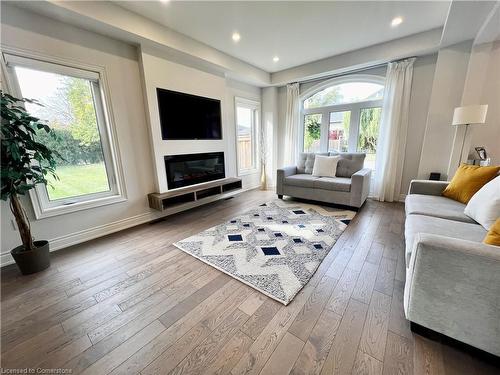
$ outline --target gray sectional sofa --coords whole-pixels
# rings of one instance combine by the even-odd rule
[[[500,247],[482,244],[487,232],[486,229],[464,214],[465,205],[440,195],[448,182],[415,180],[411,184],[405,203],[406,279],[404,298],[405,317],[412,322],[500,357]]]
[[[367,199],[370,189],[371,170],[363,167],[366,154],[362,153],[339,153],[332,152],[328,153],[300,153],[298,165],[278,169],[277,174],[277,195],[281,198],[285,195],[293,197],[349,206],[359,209]],[[341,156],[337,166],[336,178],[324,177],[316,177],[312,176],[312,172],[316,155],[332,156],[339,155]]]

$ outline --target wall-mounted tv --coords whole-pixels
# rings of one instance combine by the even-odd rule
[[[164,140],[195,140],[222,139],[221,110],[221,104],[220,100],[203,97],[159,88],[157,88],[157,92],[162,138]]]

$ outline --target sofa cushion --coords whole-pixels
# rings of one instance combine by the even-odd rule
[[[480,224],[488,231],[491,227],[500,216],[500,175],[494,179],[483,186],[470,200],[464,210],[464,213],[469,217],[473,219]]]
[[[415,215],[415,214],[431,216],[457,221],[469,223],[474,223],[476,222],[464,213],[465,204],[459,202],[445,197],[439,196],[414,194],[406,195],[405,206],[406,215]]]
[[[363,153],[348,153],[330,152],[329,155],[334,156],[338,155],[341,157],[337,165],[337,169],[336,176],[339,177],[343,177],[350,178],[355,173],[362,169],[364,165],[364,160],[367,154]]]
[[[405,237],[406,265],[408,266],[413,248],[415,237],[417,233],[424,233],[433,234],[471,241],[478,242],[482,242],[488,232],[481,226],[482,225],[450,220],[436,217],[421,215],[409,215],[406,217],[405,228]]]
[[[314,181],[318,180],[320,178],[316,177],[315,177],[310,174],[296,174],[291,176],[285,177],[284,182],[285,185],[287,185],[308,188],[313,188],[314,186]]]
[[[340,158],[339,156],[328,156],[316,155],[313,168],[312,175],[318,177],[335,177],[336,173],[337,165]]]
[[[467,204],[474,194],[480,190],[484,185],[497,176],[500,170],[500,166],[482,166],[462,164],[458,169],[450,182],[443,192],[442,195],[461,202]]]
[[[351,188],[351,179],[349,178],[335,177],[337,178],[325,177],[321,177],[313,182],[313,187],[315,188],[327,190],[336,191],[350,192]]]
[[[328,153],[300,153],[299,158],[299,160],[297,166],[297,173],[302,174],[311,174],[313,170],[315,158],[316,155],[328,156]]]

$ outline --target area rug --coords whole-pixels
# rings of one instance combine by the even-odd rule
[[[218,225],[174,244],[178,248],[225,273],[256,289],[266,295],[286,305],[291,302],[294,297],[307,283],[354,216],[354,211],[325,208],[315,205],[290,201],[277,200],[257,207],[225,223]]]

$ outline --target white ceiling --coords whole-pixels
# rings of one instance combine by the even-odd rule
[[[166,3],[158,1],[116,1],[121,6],[246,62],[270,72],[278,71],[328,57],[443,26],[448,12],[450,1],[369,1],[323,2],[182,2],[171,1]],[[390,26],[391,20],[397,16],[403,17],[404,22],[395,29]],[[235,30],[241,34],[241,40],[236,45],[230,37]],[[275,55],[280,57],[279,63],[272,62]]]

